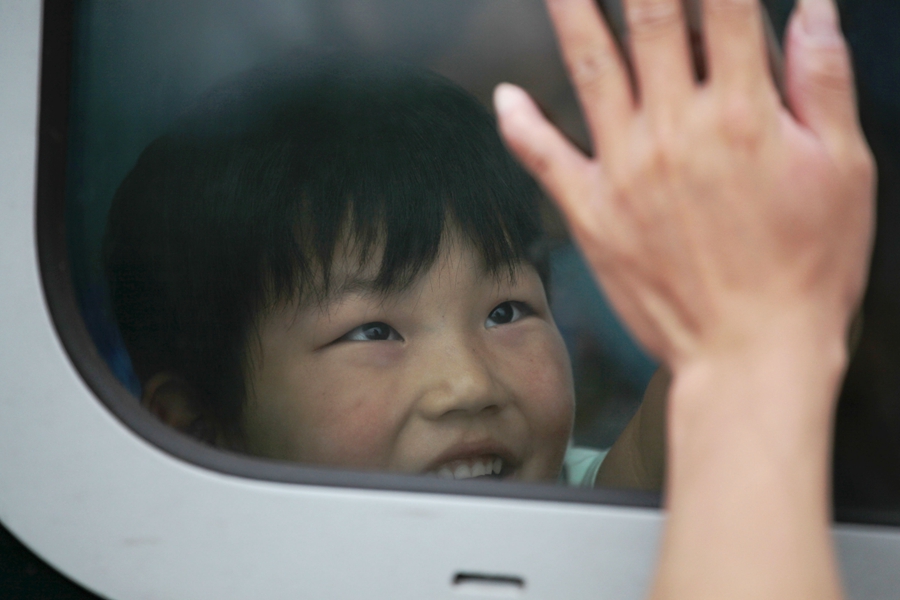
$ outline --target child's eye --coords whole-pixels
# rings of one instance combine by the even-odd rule
[[[392,327],[382,322],[371,322],[360,326],[354,329],[342,336],[341,340],[348,341],[402,341],[400,334]]]
[[[488,328],[517,321],[532,313],[528,306],[520,302],[508,301],[498,305],[492,310],[487,319],[485,324]]]

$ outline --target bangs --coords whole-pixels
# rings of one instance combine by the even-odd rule
[[[288,133],[281,155],[288,163],[274,170],[288,176],[279,194],[291,218],[284,220],[264,258],[264,268],[277,298],[327,295],[336,254],[341,247],[352,247],[360,266],[370,266],[375,257],[380,257],[376,286],[382,292],[404,287],[434,262],[449,231],[457,230],[482,258],[485,269],[491,274],[512,276],[517,263],[534,261],[530,251],[541,234],[538,186],[511,157],[498,136],[494,119],[476,100],[450,82],[432,74],[380,68],[376,73],[346,73],[334,68],[315,83],[315,97],[291,99],[291,111],[272,124],[277,130]]]

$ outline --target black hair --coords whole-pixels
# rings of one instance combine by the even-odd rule
[[[539,188],[504,149],[491,114],[464,90],[440,76],[397,64],[369,64],[351,57],[297,55],[244,74],[210,91],[167,132],[146,148],[115,194],[104,241],[104,260],[115,316],[141,382],[162,371],[175,371],[196,388],[202,409],[222,423],[235,423],[245,398],[244,369],[248,341],[258,313],[273,299],[307,298],[327,290],[332,262],[341,236],[349,234],[362,261],[381,251],[377,285],[382,292],[406,285],[435,260],[450,223],[480,252],[488,273],[512,275],[516,263],[535,260],[529,253],[542,234],[538,213]]]

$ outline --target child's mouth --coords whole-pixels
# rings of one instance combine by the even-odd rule
[[[479,457],[449,461],[426,473],[428,475],[444,479],[453,479],[457,480],[477,478],[488,478],[499,479],[508,475],[511,470],[504,459],[495,455],[485,455]]]

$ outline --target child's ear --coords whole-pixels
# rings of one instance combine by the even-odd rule
[[[185,379],[173,372],[165,371],[156,374],[144,383],[141,401],[142,405],[161,421],[174,428],[202,442],[217,445],[220,438],[220,433],[214,421],[202,412],[200,408],[197,392]]]

